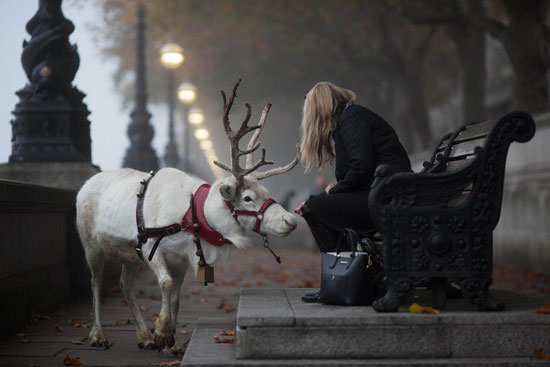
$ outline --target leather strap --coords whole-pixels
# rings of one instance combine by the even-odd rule
[[[246,210],[236,209],[234,207],[229,201],[225,200],[225,204],[231,212],[236,222],[240,225],[238,218],[238,216],[252,216],[256,217],[256,222],[255,226],[254,231],[260,234],[262,234],[260,231],[260,226],[263,219],[264,213],[270,205],[271,205],[277,202],[273,199],[269,197],[262,205],[258,211],[250,211]]]

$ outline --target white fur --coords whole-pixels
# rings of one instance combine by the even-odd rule
[[[162,305],[153,336],[147,329],[135,301],[133,285],[136,271],[142,264],[135,251],[135,244],[137,240],[136,203],[141,179],[148,178],[148,174],[130,169],[122,169],[114,171],[99,173],[88,180],[77,195],[77,226],[91,271],[95,319],[94,326],[90,334],[92,345],[103,345],[107,342],[103,333],[99,316],[101,275],[105,258],[110,258],[122,264],[121,286],[131,312],[136,322],[138,341],[145,346],[152,344],[174,350],[179,348],[174,335],[176,318],[179,305],[179,294],[184,275],[190,263],[197,275],[199,257],[195,255],[196,247],[189,232],[182,232],[165,237],[160,244],[151,262],[146,262],[157,278],[162,294]],[[267,191],[252,178],[246,178],[244,190],[237,190],[235,177],[229,176],[214,183],[206,200],[204,209],[207,222],[237,247],[243,249],[251,246],[252,242],[245,234],[246,230],[253,230],[256,221],[254,217],[239,216],[240,225],[235,221],[225,203],[222,191],[227,195],[233,195],[231,202],[236,208],[257,211],[268,197]],[[144,202],[143,213],[146,227],[160,227],[180,222],[189,207],[190,196],[205,182],[172,168],[163,168],[150,181]],[[296,217],[277,204],[273,204],[265,211],[260,231],[284,237],[296,228]],[[202,247],[206,262],[210,264],[227,260],[230,245],[214,246],[202,240]],[[143,253],[146,260],[156,239],[150,239],[143,247]],[[248,202],[242,199],[247,196],[253,200]]]

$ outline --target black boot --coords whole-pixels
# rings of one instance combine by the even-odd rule
[[[302,301],[306,303],[317,303],[319,300],[320,295],[320,291],[316,291],[318,292],[303,295],[301,298]]]

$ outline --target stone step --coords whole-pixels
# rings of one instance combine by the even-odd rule
[[[242,289],[237,318],[237,341],[235,350],[237,359],[396,359],[475,358],[530,358],[536,348],[550,347],[550,317],[530,312],[543,303],[524,296],[501,290],[493,290],[494,297],[506,303],[506,310],[499,312],[478,312],[475,306],[462,299],[448,299],[448,309],[438,314],[413,314],[408,311],[408,306],[403,306],[398,313],[377,313],[370,306],[348,307],[303,303],[300,299],[301,295],[314,291],[310,289]],[[414,301],[425,306],[431,303],[431,291],[418,289]]]
[[[318,366],[354,367],[356,366],[385,367],[397,366],[404,367],[495,367],[499,366],[506,367],[526,367],[548,365],[548,361],[538,361],[531,358],[465,358],[383,359],[274,359],[270,360],[236,359],[235,354],[236,344],[216,344],[213,336],[217,335],[221,338],[232,338],[218,335],[220,331],[235,328],[235,320],[223,318],[204,318],[199,320],[187,349],[180,365],[185,367],[244,366],[260,366],[265,367],[288,366],[313,367]]]

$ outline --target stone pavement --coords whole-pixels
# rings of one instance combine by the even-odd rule
[[[91,299],[73,299],[71,303],[42,314],[35,314],[29,323],[0,341],[0,366],[63,366],[67,353],[73,359],[78,357],[85,366],[143,366],[160,365],[181,360],[181,356],[164,356],[154,351],[138,350],[133,321],[125,303],[118,287],[118,280],[114,279],[105,291],[102,319],[106,336],[113,345],[107,350],[88,347],[89,325],[93,319]],[[234,322],[241,288],[305,288],[318,287],[320,268],[320,256],[311,250],[286,248],[275,250],[284,259],[281,265],[277,264],[269,252],[259,247],[243,251],[232,248],[228,264],[216,266],[216,284],[205,287],[195,281],[192,274],[188,272],[182,291],[182,300],[178,319],[177,336],[181,344],[189,341],[199,318],[216,317]],[[497,287],[529,294],[541,300],[541,305],[550,301],[550,277],[538,273],[521,271],[497,265],[495,271]],[[160,292],[155,280],[149,270],[143,270],[136,284],[138,302],[149,325],[153,327],[155,316],[160,308]]]
[[[181,356],[164,356],[156,351],[138,350],[134,323],[118,286],[118,279],[113,279],[109,288],[105,286],[101,317],[107,339],[113,344],[108,351],[88,346],[89,325],[93,323],[92,299],[73,299],[71,303],[43,314],[35,314],[28,324],[0,342],[0,366],[63,366],[67,353],[73,359],[78,357],[85,366],[149,366],[162,363],[181,360]],[[317,287],[320,269],[320,256],[310,250],[276,249],[277,254],[284,260],[281,265],[277,264],[271,254],[263,248],[256,247],[245,251],[232,248],[228,264],[215,266],[216,284],[205,287],[195,281],[192,273],[188,272],[182,290],[182,297],[176,333],[181,344],[188,343],[199,317],[219,317],[229,319],[235,319],[240,288],[263,287]],[[153,326],[155,317],[160,309],[160,290],[152,273],[144,268],[136,283],[138,301],[149,326]]]

